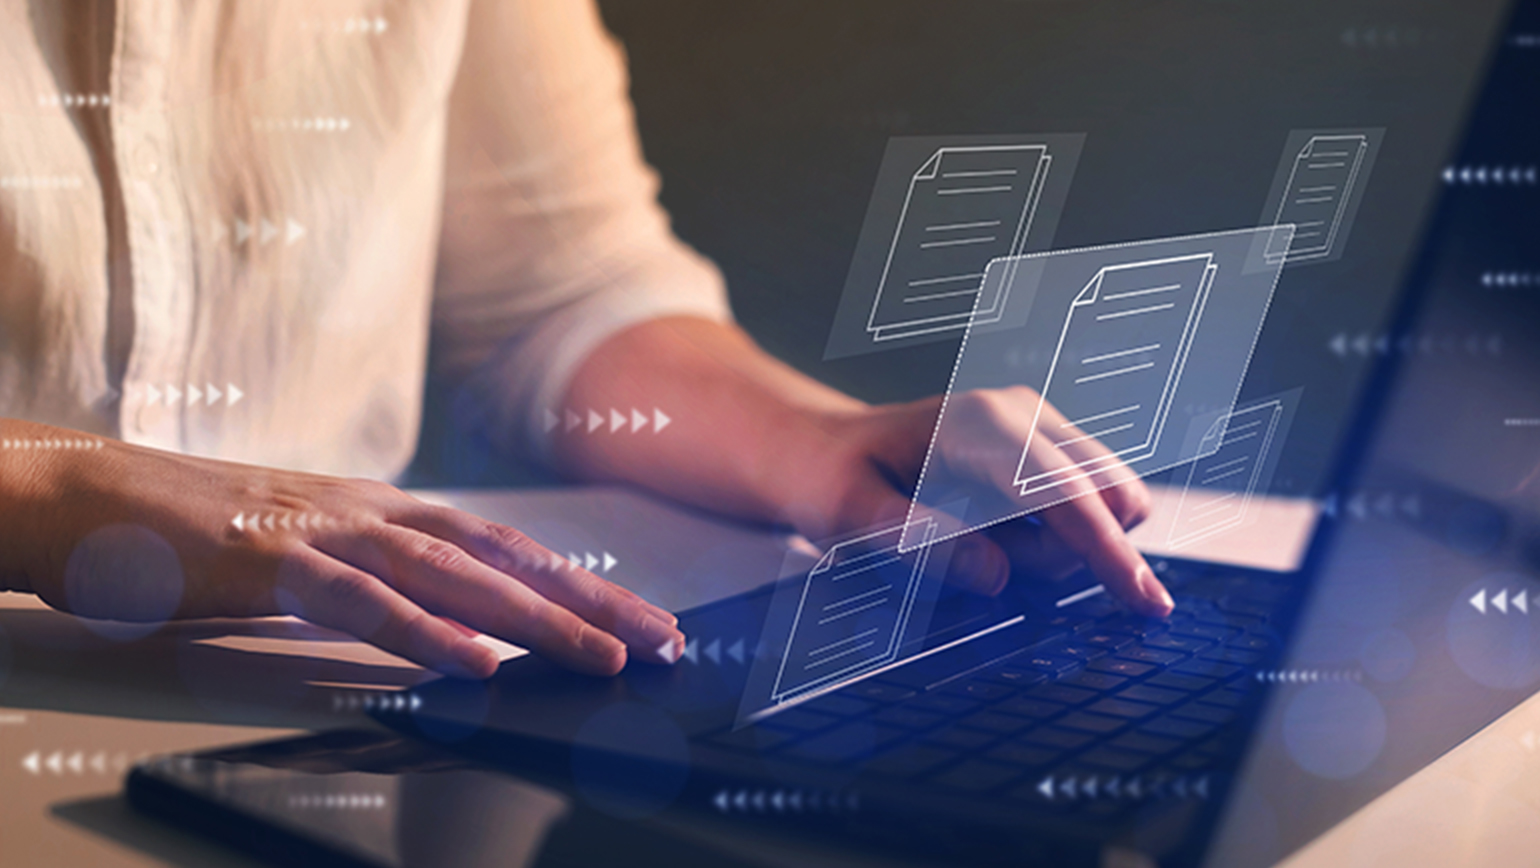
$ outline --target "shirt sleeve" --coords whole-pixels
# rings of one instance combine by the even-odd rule
[[[604,28],[593,0],[472,0],[459,70],[450,97],[446,147],[445,199],[433,317],[436,375],[456,385],[455,424],[476,428],[496,445],[545,462],[549,457],[548,411],[563,418],[562,397],[579,364],[604,340],[630,325],[666,315],[693,315],[726,322],[731,316],[721,275],[710,262],[677,239],[657,198],[659,180],[643,159],[631,107],[623,51]]]

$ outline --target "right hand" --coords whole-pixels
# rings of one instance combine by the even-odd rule
[[[0,538],[0,574],[16,590],[31,590],[54,607],[86,617],[129,621],[290,614],[342,631],[425,666],[458,677],[485,678],[497,670],[498,656],[453,622],[522,646],[580,672],[610,676],[624,667],[629,651],[651,662],[674,663],[686,641],[671,614],[555,555],[518,531],[450,508],[424,503],[385,483],[267,469],[158,451],[39,425],[8,421],[0,424],[4,437],[14,441],[89,440],[88,448],[13,448],[0,452],[0,519],[8,530]],[[235,527],[236,514],[272,516],[274,525]]]

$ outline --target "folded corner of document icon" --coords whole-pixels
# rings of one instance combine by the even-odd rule
[[[873,341],[880,342],[965,328],[973,317],[995,315],[999,300],[979,297],[986,264],[993,259],[1018,255],[1024,248],[1053,158],[1045,144],[1000,144],[938,148],[912,176],[890,243],[866,327]]]
[[[925,519],[910,524],[897,526],[847,541],[829,550],[806,576],[779,667],[769,692],[769,700],[776,705],[849,680],[896,660],[916,615],[924,615],[920,591],[936,532],[935,522]],[[918,531],[924,543],[906,554],[898,546],[906,528]]]
[[[1023,497],[1143,460],[1157,449],[1194,335],[1218,269],[1211,251],[1190,254],[1106,266],[1100,269],[1070,305],[1015,480]],[[1031,445],[1038,436],[1069,457],[1068,464],[1034,472]],[[1043,402],[1056,408],[1065,421],[1051,420],[1042,412]],[[1093,441],[1105,449],[1087,449]]]

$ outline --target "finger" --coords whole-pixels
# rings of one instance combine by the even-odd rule
[[[987,536],[977,533],[971,533],[958,538],[954,547],[947,576],[949,582],[986,596],[998,596],[1008,584],[1010,573],[1010,560],[1004,550]]]
[[[284,587],[300,605],[297,614],[316,624],[349,633],[394,654],[453,677],[479,679],[490,677],[500,663],[495,651],[480,644],[410,601],[374,576],[316,551],[300,557],[298,578]]]
[[[1127,537],[1120,523],[1083,474],[1078,474],[1061,485],[1061,491],[1071,499],[1037,513],[1044,523],[1060,537],[1068,548],[1082,558],[1095,576],[1116,596],[1146,614],[1163,617],[1175,607],[1171,598]],[[1069,467],[1068,458],[1046,446],[1036,456],[1046,470]]]
[[[394,521],[407,527],[452,542],[484,564],[518,580],[541,595],[619,638],[654,662],[673,663],[683,651],[684,637],[677,629],[678,618],[633,593],[559,557],[516,530],[456,510],[435,507],[424,511],[398,517]]]
[[[520,582],[480,562],[447,541],[410,529],[385,523],[364,536],[352,534],[318,540],[321,549],[381,577],[404,594],[434,613],[452,617],[475,629],[527,647],[571,669],[597,675],[613,675],[625,665],[626,647],[620,639],[542,596]],[[647,647],[658,648],[660,641]]]
[[[989,529],[986,533],[1001,549],[1009,560],[1013,574],[1018,572],[1054,581],[1068,577],[1085,566],[1083,559],[1069,548],[1057,534],[1034,517],[1028,516],[1003,523]]]
[[[1046,430],[1057,432],[1053,445],[1060,449],[1077,465],[1090,466],[1096,469],[1095,482],[1100,496],[1125,529],[1130,529],[1144,521],[1149,516],[1150,500],[1148,490],[1138,475],[1127,464],[1120,460],[1096,437],[1071,424],[1050,404],[1044,402],[1042,411],[1047,421]]]

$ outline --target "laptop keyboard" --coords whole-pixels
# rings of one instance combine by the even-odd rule
[[[906,779],[967,794],[1017,800],[1063,809],[1115,812],[1154,797],[1208,797],[1209,775],[1235,754],[1242,734],[1233,722],[1258,693],[1256,671],[1271,660],[1277,645],[1273,617],[1290,592],[1284,578],[1195,568],[1197,575],[1164,574],[1178,605],[1169,619],[1151,620],[1132,615],[1102,596],[1068,607],[1046,624],[1034,618],[858,682],[765,719],[753,727],[710,739],[721,746],[822,766],[859,766],[863,774]]]

